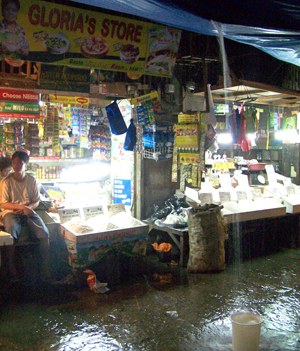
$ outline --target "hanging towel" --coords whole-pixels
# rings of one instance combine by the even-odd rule
[[[124,150],[131,151],[133,151],[135,147],[137,141],[136,128],[133,122],[133,119],[131,119],[130,124],[127,131],[124,144]]]
[[[250,139],[247,137],[246,132],[246,119],[244,115],[244,107],[242,106],[240,114],[240,124],[238,138],[238,144],[241,145],[242,151],[247,152],[245,151],[250,151],[252,147]]]
[[[105,107],[106,112],[108,120],[112,134],[119,135],[124,134],[127,130],[127,128],[123,117],[116,101],[113,102],[113,103]]]

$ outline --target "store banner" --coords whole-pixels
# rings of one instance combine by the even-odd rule
[[[14,102],[0,101],[0,118],[35,118],[35,119],[40,117],[40,108],[39,104],[25,103]]]
[[[1,44],[0,57],[5,58],[69,66],[76,68],[98,69],[125,72],[133,74],[148,74],[162,76],[170,76],[173,70],[181,36],[181,31],[163,26],[97,12],[49,2],[34,0],[21,2],[16,24],[18,28],[17,34],[12,32],[5,26],[5,22],[1,21],[0,40]]]
[[[39,101],[39,94],[34,92],[27,91],[11,90],[0,89],[0,100],[15,101],[30,102],[34,103],[38,103]]]
[[[37,81],[37,88],[47,90],[64,91],[68,91],[84,93],[89,93],[90,87],[90,69],[78,69],[62,66],[48,65],[44,64],[41,69],[41,73],[39,85]]]
[[[83,105],[88,106],[90,102],[90,99],[86,97],[66,96],[62,96],[51,94],[42,94],[42,101],[54,103],[69,104]]]

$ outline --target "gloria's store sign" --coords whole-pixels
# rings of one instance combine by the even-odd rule
[[[174,66],[182,31],[172,28],[168,28],[164,26],[101,13],[43,1],[22,1],[17,21],[24,30],[17,34],[12,34],[5,28],[0,30],[0,41],[3,48],[2,57],[71,66],[78,68],[91,68],[127,72],[133,74],[146,74],[164,76],[170,76]]]

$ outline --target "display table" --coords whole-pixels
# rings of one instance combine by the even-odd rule
[[[226,218],[227,223],[232,223],[248,221],[274,217],[283,216],[286,214],[286,206],[277,201],[273,199],[265,198],[267,199],[261,199],[256,201],[246,200],[238,202],[230,202],[224,203],[224,207],[221,211],[222,215]]]
[[[288,213],[292,213],[297,214],[295,213],[300,213],[300,195],[298,194],[291,194],[293,195],[286,196],[282,196],[282,200],[284,205],[286,206],[286,212]]]
[[[183,266],[184,260],[184,252],[185,238],[188,234],[188,227],[182,228],[175,228],[167,226],[158,226],[153,223],[144,220],[145,223],[148,224],[149,228],[149,232],[153,229],[168,233],[168,234],[174,242],[179,249],[180,251],[180,266]],[[179,236],[179,241],[178,239]]]

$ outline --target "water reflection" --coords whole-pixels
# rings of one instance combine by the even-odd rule
[[[95,294],[86,287],[62,291],[56,289],[40,292],[37,299],[30,301],[21,299],[22,289],[16,293],[10,290],[10,297],[2,297],[0,321],[0,350],[24,350],[28,351],[45,350],[64,351],[73,350],[145,350],[226,351],[232,350],[230,314],[243,310],[247,310],[261,315],[265,319],[262,328],[260,351],[291,351],[300,350],[298,326],[300,321],[299,264],[300,250],[290,250],[270,256],[228,265],[223,272],[212,274],[189,274],[177,267],[172,273],[172,278],[169,283],[163,284],[153,278],[153,273],[139,277],[127,284],[112,287],[107,294]]]

